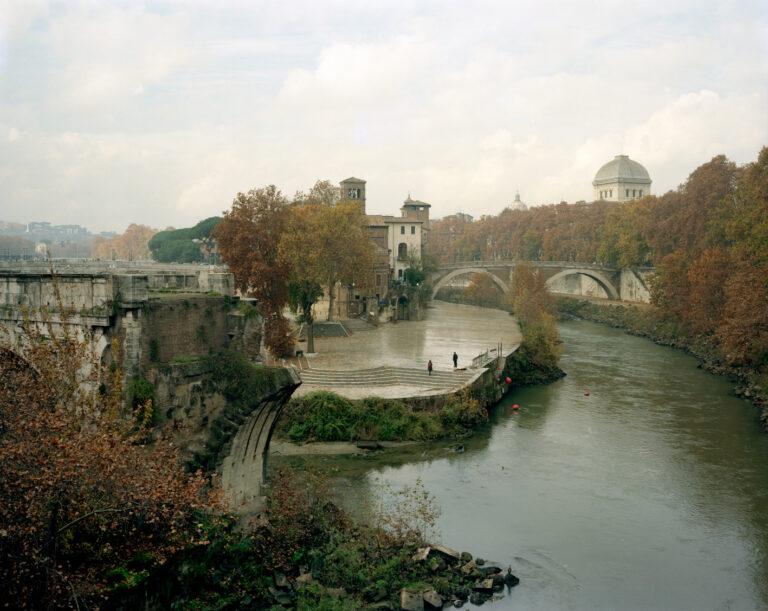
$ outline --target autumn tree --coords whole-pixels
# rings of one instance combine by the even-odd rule
[[[481,306],[485,306],[494,307],[500,305],[502,300],[500,291],[494,283],[490,275],[486,273],[476,273],[471,276],[469,285],[464,290],[462,295],[463,299]]]
[[[317,205],[329,207],[333,207],[342,199],[340,186],[332,184],[329,180],[318,180],[309,191],[308,193],[301,192],[297,192],[294,197],[294,203],[301,205]]]
[[[159,564],[181,549],[198,541],[194,512],[218,505],[217,495],[206,493],[207,481],[201,474],[187,475],[183,469],[176,446],[162,434],[148,447],[146,427],[120,410],[121,374],[119,365],[102,373],[90,337],[76,334],[59,297],[57,315],[62,322],[54,325],[46,312],[29,312],[24,326],[27,335],[15,342],[5,333],[0,333],[0,581],[3,585],[3,603],[10,608],[97,608],[94,597],[105,588],[108,576],[132,558],[145,557]]]
[[[109,259],[113,258],[126,259],[150,259],[151,255],[149,247],[149,240],[159,231],[146,225],[131,223],[124,233],[106,240],[93,240],[91,256],[96,258]]]
[[[366,221],[359,202],[343,201],[332,207],[318,204],[294,205],[280,244],[281,261],[291,268],[290,279],[291,304],[294,309],[302,313],[303,321],[308,325],[308,352],[314,352],[313,333],[312,325],[314,321],[312,307],[327,289],[329,297],[329,320],[332,315],[336,283],[349,284],[353,283],[363,288],[371,283],[374,259],[374,246],[368,234]]]
[[[290,353],[294,342],[288,337],[289,325],[282,312],[289,300],[288,282],[291,274],[291,260],[279,257],[279,245],[288,224],[290,213],[289,202],[273,184],[259,189],[253,189],[246,193],[238,193],[233,201],[231,210],[224,211],[222,221],[214,228],[212,235],[217,241],[223,260],[234,275],[236,289],[244,295],[256,298],[265,320],[265,344],[274,355],[281,356]]]
[[[620,268],[641,266],[648,263],[650,251],[649,246],[642,233],[645,221],[649,213],[648,203],[644,200],[639,200],[617,204],[608,214],[600,230],[600,238],[597,259],[602,264]]]
[[[508,298],[520,326],[523,337],[522,346],[535,362],[546,367],[553,367],[557,362],[561,354],[557,325],[552,312],[554,307],[543,276],[540,270],[535,270],[527,263],[520,262],[516,265]]]
[[[337,284],[349,285],[353,283],[363,289],[371,284],[374,261],[374,246],[368,232],[367,221],[359,202],[344,200],[333,206],[317,204],[294,205],[292,217],[294,223],[284,240],[283,249],[286,260],[295,266],[301,262],[301,272],[296,276],[305,280],[312,280],[323,287],[327,292],[329,300],[328,319],[332,321]]]

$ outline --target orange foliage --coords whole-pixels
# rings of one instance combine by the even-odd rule
[[[80,340],[68,325],[66,311],[59,300],[59,312],[64,321],[63,330],[45,321],[40,328],[28,319],[26,339],[19,345],[0,335],[0,581],[3,585],[3,603],[14,608],[83,608],[83,600],[104,587],[105,573],[138,554],[149,554],[159,563],[199,537],[191,512],[219,503],[217,493],[206,493],[208,482],[201,474],[185,475],[176,447],[162,435],[150,446],[145,446],[148,430],[120,413],[121,377],[119,366],[104,379],[99,377],[99,364],[88,338]]]
[[[148,243],[152,236],[156,234],[158,230],[145,225],[131,224],[123,234],[109,239],[94,238],[91,250],[91,256],[95,258],[109,259],[113,258],[122,259],[133,259],[150,260],[151,256]]]

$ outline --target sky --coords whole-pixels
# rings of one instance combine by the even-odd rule
[[[367,213],[396,215],[407,196],[430,203],[433,219],[455,213],[498,214],[519,194],[530,205],[593,199],[592,180],[599,167],[621,152],[646,166],[656,195],[678,187],[695,168],[721,153],[739,164],[755,161],[762,146],[768,145],[768,4],[765,0],[569,1],[534,0],[240,1],[69,1],[0,0],[0,221],[75,223],[94,231],[123,231],[133,221],[157,228],[189,226],[230,207],[235,194],[274,183],[289,197],[325,178],[335,183],[352,176],[367,180]]]

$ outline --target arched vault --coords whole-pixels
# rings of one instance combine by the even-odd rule
[[[505,295],[509,290],[507,284],[497,276],[485,269],[479,268],[464,268],[451,271],[445,276],[441,278],[433,288],[432,297],[434,299],[440,289],[448,285],[452,280],[458,276],[474,273],[487,274]]]
[[[599,272],[594,270],[574,268],[561,271],[546,280],[547,286],[550,286],[558,280],[565,277],[573,275],[584,275],[592,279],[596,282],[603,288],[610,299],[615,300],[620,300],[620,295],[609,279]]]

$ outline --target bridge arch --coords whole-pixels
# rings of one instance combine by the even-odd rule
[[[611,300],[620,300],[620,296],[619,292],[610,280],[600,272],[593,270],[581,268],[575,268],[573,269],[567,269],[559,272],[547,279],[546,283],[548,287],[552,286],[557,280],[573,275],[584,275],[594,280],[606,293]]]
[[[449,284],[451,280],[461,275],[465,275],[471,273],[479,273],[489,275],[490,277],[497,286],[505,294],[510,290],[506,283],[497,276],[485,269],[476,267],[469,267],[460,269],[454,270],[444,276],[437,282],[433,288],[432,295],[433,300],[436,296],[438,291]]]

